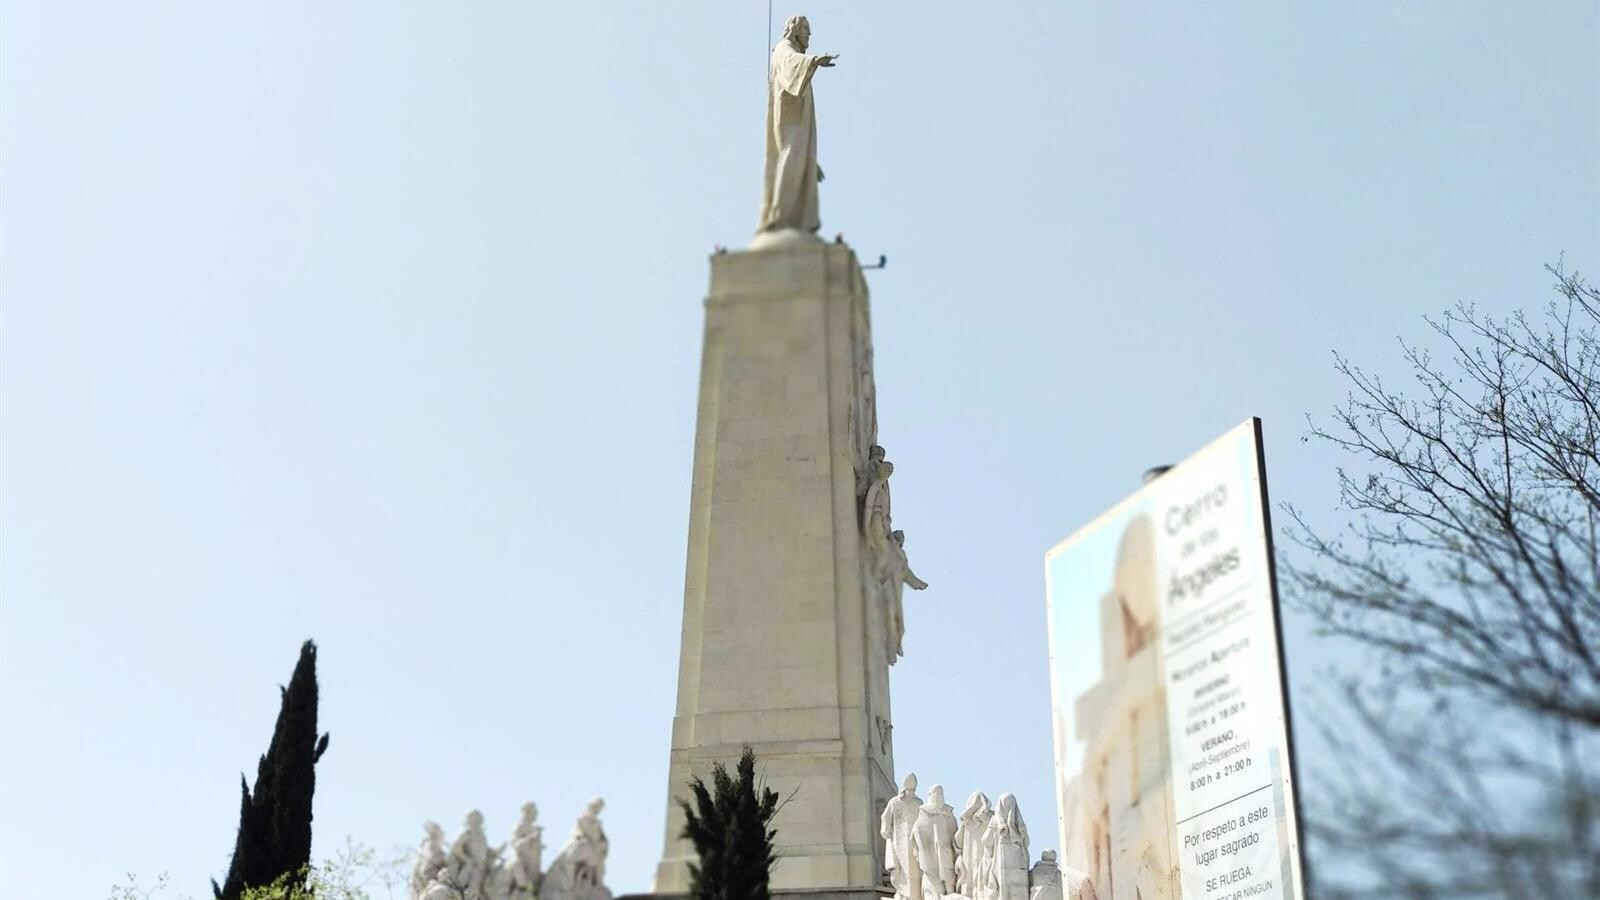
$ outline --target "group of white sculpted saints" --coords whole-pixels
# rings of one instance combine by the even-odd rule
[[[904,531],[892,529],[889,481],[895,467],[885,457],[884,447],[873,445],[869,450],[865,488],[861,503],[862,531],[867,549],[869,593],[880,598],[886,611],[887,625],[885,632],[887,658],[892,665],[903,654],[905,628],[903,592],[906,585],[920,591],[929,587],[910,568],[904,545]]]
[[[508,842],[491,848],[484,833],[482,814],[475,809],[467,814],[462,834],[446,849],[444,830],[432,821],[424,825],[425,835],[409,878],[410,900],[611,900],[612,894],[603,881],[609,844],[598,816],[604,801],[593,799],[579,818],[570,839],[552,861],[548,871],[540,871],[543,852],[542,827],[536,824],[537,809],[534,803],[523,804],[521,818]]]
[[[1073,889],[1065,893],[1063,875],[1053,850],[1044,851],[1039,861],[1030,867],[1029,834],[1013,793],[1002,793],[993,809],[983,791],[972,792],[959,816],[945,800],[943,786],[933,785],[926,803],[916,794],[917,780],[914,774],[906,776],[901,792],[887,803],[879,825],[885,844],[885,866],[897,900],[1096,900],[1091,887],[1083,891],[1081,878],[1067,878]]]

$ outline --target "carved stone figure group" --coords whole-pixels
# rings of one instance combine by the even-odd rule
[[[903,655],[904,623],[903,590],[908,585],[919,592],[929,586],[911,570],[904,546],[905,533],[892,527],[889,481],[895,467],[887,460],[884,447],[874,444],[869,448],[861,505],[861,524],[867,563],[867,587],[870,597],[883,605],[886,617],[885,650],[890,665]]]
[[[946,900],[953,897],[968,900],[1094,900],[1092,893],[1064,896],[1063,877],[1053,850],[1047,850],[1030,870],[1029,834],[1013,793],[1002,793],[993,809],[983,791],[973,791],[958,817],[945,800],[943,786],[933,785],[926,803],[916,794],[917,780],[913,773],[905,778],[901,792],[887,803],[879,825],[885,844],[885,867],[897,900]]]
[[[444,830],[435,822],[424,823],[424,835],[409,880],[410,900],[611,900],[613,894],[604,886],[605,861],[610,848],[598,815],[604,802],[596,797],[579,818],[570,839],[552,861],[548,872],[540,871],[544,847],[535,804],[527,803],[509,841],[491,848],[485,836],[483,815],[475,809],[467,814],[462,834],[446,849]]]

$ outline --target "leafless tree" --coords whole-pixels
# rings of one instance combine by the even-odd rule
[[[1315,897],[1600,898],[1600,292],[1576,273],[1551,266],[1557,296],[1540,310],[1497,319],[1464,304],[1429,322],[1442,355],[1402,342],[1411,377],[1404,394],[1341,355],[1334,358],[1351,387],[1346,403],[1308,434],[1354,457],[1338,474],[1341,504],[1352,522],[1332,535],[1291,506],[1290,548],[1281,567],[1290,601],[1313,614],[1321,633],[1344,646],[1349,659],[1313,716],[1318,732],[1302,741],[1321,750],[1308,755],[1306,813]]]

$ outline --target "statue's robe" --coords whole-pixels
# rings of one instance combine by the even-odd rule
[[[1008,805],[1003,802],[997,807],[985,833],[985,852],[990,855],[992,870],[990,889],[995,900],[1029,900],[1029,839],[1027,829],[1014,803]]]
[[[969,898],[980,898],[982,882],[990,867],[985,857],[983,837],[992,813],[985,798],[980,806],[969,800],[968,809],[963,814],[956,838],[958,857],[957,892]]]
[[[913,839],[913,831],[923,801],[911,791],[903,791],[888,801],[880,823],[880,833],[885,841],[885,855],[884,866],[890,876],[897,900],[922,900],[920,870],[916,857]]]
[[[957,823],[950,805],[931,801],[923,805],[913,828],[913,847],[920,871],[923,900],[941,900],[945,895],[956,892],[956,850],[954,842],[957,829]]]
[[[779,42],[772,52],[769,72],[765,178],[760,230],[795,229],[808,233],[819,231],[817,144],[815,113],[811,83],[822,57],[801,52],[786,39]]]

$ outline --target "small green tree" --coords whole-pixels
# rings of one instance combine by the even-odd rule
[[[225,883],[218,887],[213,880],[213,890],[218,900],[242,900],[247,889],[277,884],[284,885],[288,896],[301,894],[310,865],[312,806],[315,784],[314,765],[328,747],[328,734],[317,735],[318,688],[315,673],[316,647],[310,639],[303,644],[298,661],[287,687],[281,688],[282,703],[269,748],[260,758],[254,792],[241,780],[242,801],[236,847]]]
[[[696,775],[689,784],[693,801],[679,800],[687,820],[682,836],[692,842],[700,863],[690,865],[690,895],[697,900],[768,900],[771,870],[775,860],[773,841],[777,831],[769,827],[779,808],[779,794],[756,781],[754,751],[745,745],[734,778],[721,762],[713,766],[711,787]]]

